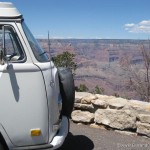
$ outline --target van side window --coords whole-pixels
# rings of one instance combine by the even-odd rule
[[[13,28],[10,26],[8,26],[5,30],[5,49],[7,60],[11,62],[21,62],[23,61],[25,57],[23,56],[25,56],[23,50],[23,48],[16,33],[15,33]],[[0,39],[1,37],[0,44],[0,49],[2,49],[3,41],[3,34],[2,25],[0,28]]]

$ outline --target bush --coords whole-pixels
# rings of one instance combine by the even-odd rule
[[[95,94],[104,94],[104,89],[100,87],[99,88],[97,84],[93,92]]]
[[[80,84],[79,87],[76,87],[76,91],[79,92],[88,92],[89,90],[86,86],[85,84]]]
[[[55,67],[63,67],[70,68],[73,72],[74,74],[76,69],[77,69],[77,65],[74,60],[75,58],[75,54],[72,54],[67,51],[63,52],[63,53],[56,56],[52,57],[53,60],[55,65],[57,66]]]

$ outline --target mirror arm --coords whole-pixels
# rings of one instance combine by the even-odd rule
[[[3,50],[0,50],[0,64],[3,65],[4,65],[5,61],[4,60],[4,55]]]

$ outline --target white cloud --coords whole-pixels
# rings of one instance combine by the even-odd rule
[[[150,20],[144,20],[136,24],[132,23],[129,23],[124,25],[125,30],[129,31],[127,32],[136,33],[150,33]]]
[[[150,26],[150,20],[144,20],[140,22],[140,25],[145,25],[148,26],[146,25]]]
[[[136,24],[133,23],[129,23],[131,24],[125,24],[125,27],[132,27]]]

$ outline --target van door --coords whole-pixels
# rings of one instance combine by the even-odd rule
[[[60,114],[61,110],[62,102],[60,94],[59,84],[58,73],[57,69],[54,65],[52,61],[50,61],[48,56],[45,51],[41,48],[39,44],[34,37],[24,22],[22,22],[22,26],[28,42],[33,53],[32,58],[34,64],[39,67],[42,73],[44,81],[45,81],[45,91],[46,89],[48,103],[47,103],[49,111],[49,143],[53,138],[54,136],[57,132],[60,126]]]
[[[3,27],[5,26],[0,26],[0,123],[4,128],[13,144],[17,146],[21,146],[41,144],[47,143],[49,138],[48,131],[48,111],[47,100],[46,96],[45,87],[41,70],[35,65],[31,62],[27,61],[27,58],[23,47],[16,32],[12,26]],[[41,131],[40,136],[31,136],[31,132],[37,129]]]

